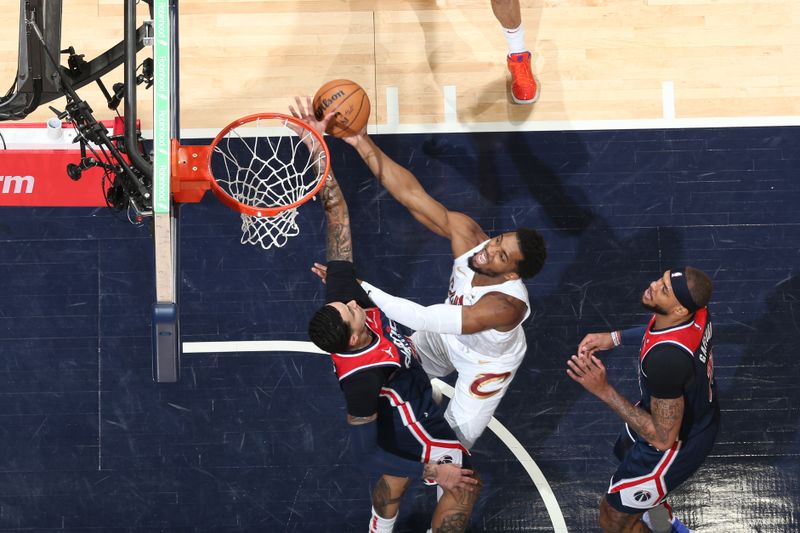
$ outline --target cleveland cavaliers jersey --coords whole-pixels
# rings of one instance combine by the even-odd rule
[[[639,361],[639,382],[642,395],[641,406],[649,412],[650,408],[651,395],[647,377],[643,369],[646,357],[654,347],[667,344],[677,348],[693,361],[694,369],[694,380],[684,389],[684,416],[679,437],[683,440],[705,429],[713,422],[717,406],[715,383],[713,375],[712,328],[707,308],[700,308],[691,321],[667,329],[652,331],[655,321],[655,314],[650,320],[640,348]]]
[[[507,355],[523,357],[527,349],[525,334],[521,325],[530,314],[530,304],[527,290],[521,279],[510,280],[496,285],[473,287],[474,272],[468,265],[468,259],[483,248],[490,241],[485,241],[454,260],[446,304],[454,305],[473,305],[485,294],[495,292],[506,294],[522,301],[526,304],[526,311],[523,319],[512,330],[504,332],[492,329],[470,334],[461,335],[443,334],[442,338],[450,348],[463,352],[465,348],[474,352],[476,356],[487,358]]]
[[[378,367],[385,367],[410,368],[413,349],[410,340],[399,331],[395,322],[386,317],[377,307],[365,309],[367,327],[376,335],[367,347],[357,351],[338,353],[332,353],[331,357],[334,364],[335,371],[340,381],[346,377],[364,369]]]

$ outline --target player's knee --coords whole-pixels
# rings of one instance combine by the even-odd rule
[[[623,533],[627,531],[627,523],[629,516],[617,511],[609,505],[604,495],[601,501],[598,523],[599,526],[604,533]]]
[[[477,471],[473,471],[472,477],[478,481],[477,485],[472,485],[468,488],[443,489],[444,493],[448,499],[454,501],[454,508],[458,509],[462,511],[471,512],[472,509],[479,495],[482,488],[482,481],[480,476]]]
[[[598,521],[598,525],[603,532],[604,533],[615,533],[617,530],[613,528],[613,524],[609,521],[608,517],[606,517],[601,513]]]

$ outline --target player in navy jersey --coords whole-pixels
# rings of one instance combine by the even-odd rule
[[[711,450],[719,428],[719,409],[715,387],[712,348],[712,327],[707,305],[711,298],[712,284],[706,273],[691,267],[668,270],[645,290],[642,297],[642,304],[654,313],[647,326],[630,330],[588,334],[580,343],[577,354],[568,361],[568,375],[612,408],[625,422],[625,429],[618,440],[614,450],[621,463],[611,480],[608,491],[601,502],[599,523],[604,532],[650,532],[652,525],[650,511],[663,504],[668,508],[671,532],[690,531],[671,512],[666,502],[667,495],[690,477],[701,465]],[[598,351],[611,349],[622,344],[640,344],[638,372],[641,399],[635,406],[624,398],[607,382],[605,366],[594,354]]]
[[[369,525],[370,533],[392,532],[398,514],[400,499],[413,478],[421,478],[438,484],[444,491],[432,518],[433,531],[465,531],[479,488],[479,482],[473,471],[461,466],[468,466],[468,454],[444,418],[444,410],[434,401],[430,382],[419,362],[409,339],[375,306],[357,280],[353,265],[352,242],[348,208],[335,177],[331,171],[319,195],[327,223],[327,254],[326,304],[314,314],[309,323],[309,336],[318,347],[330,353],[345,398],[351,449],[357,464],[374,473],[382,474],[374,490],[372,516]],[[314,119],[308,98],[305,107],[297,97],[297,110],[290,106],[291,115],[301,119],[319,132],[323,132],[333,113],[320,122]]]

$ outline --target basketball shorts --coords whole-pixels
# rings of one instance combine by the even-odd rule
[[[716,421],[707,428],[684,441],[678,441],[668,450],[660,451],[632,435],[626,426],[617,441],[614,452],[622,462],[610,481],[606,499],[610,505],[620,512],[631,514],[640,514],[658,505],[673,491],[697,471],[713,448],[719,425]]]
[[[378,408],[378,444],[385,451],[407,459],[428,463],[451,463],[469,467],[469,454],[458,440],[454,432],[444,417],[444,409],[435,402],[429,379],[419,363],[414,361],[410,369],[396,370],[381,390]]]
[[[428,375],[437,377],[446,376],[455,370],[459,373],[455,385],[455,391],[445,413],[445,418],[454,430],[458,438],[467,449],[471,448],[484,431],[508,389],[516,373],[524,358],[524,351],[518,354],[508,354],[497,357],[487,357],[471,350],[462,350],[450,349],[441,334],[417,331],[411,337],[424,369]]]

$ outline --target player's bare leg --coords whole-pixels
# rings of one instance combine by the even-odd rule
[[[520,0],[492,0],[492,9],[495,16],[501,25],[508,44],[507,66],[512,76],[511,94],[514,102],[520,104],[531,104],[538,100],[540,91],[538,81],[533,74],[532,62],[533,56],[525,44],[525,35],[521,17]]]
[[[503,28],[518,28],[521,24],[521,13],[519,0],[491,0],[492,10],[495,16]]]
[[[460,533],[465,531],[475,503],[479,494],[481,485],[479,484],[471,491],[457,489],[455,490],[444,490],[435,510],[433,515],[432,524],[432,533]],[[473,477],[480,478],[476,472]]]
[[[372,514],[369,531],[371,533],[390,533],[392,530],[399,511],[400,502],[405,491],[410,483],[410,478],[392,476],[384,474],[379,479],[373,491],[372,504]]]
[[[635,514],[622,513],[614,508],[606,501],[604,496],[601,501],[599,524],[604,533],[651,533],[651,530],[640,520],[643,513]]]

